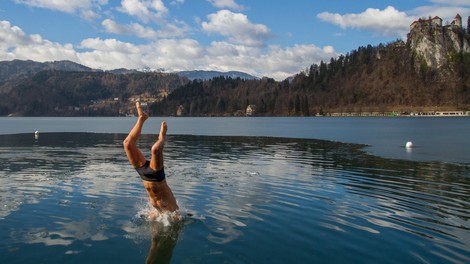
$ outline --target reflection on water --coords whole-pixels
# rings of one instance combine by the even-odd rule
[[[180,221],[168,226],[163,225],[159,223],[154,222],[150,223],[151,235],[151,243],[149,251],[146,259],[146,263],[170,263],[172,258],[173,251],[177,243],[179,237],[184,227],[185,221]]]
[[[35,141],[33,134],[0,135],[0,246],[0,263],[22,263],[33,258],[47,263],[80,262],[153,263],[184,262],[195,263],[218,262],[253,262],[286,263],[294,258],[299,262],[326,262],[373,263],[420,262],[437,263],[444,262],[465,263],[470,261],[470,171],[468,165],[392,160],[366,155],[358,145],[312,140],[246,137],[168,136],[165,152],[165,165],[169,183],[185,216],[181,222],[167,226],[141,218],[138,213],[148,205],[146,195],[139,178],[127,161],[121,145],[124,134],[44,133]],[[149,150],[156,135],[142,135],[140,148]]]

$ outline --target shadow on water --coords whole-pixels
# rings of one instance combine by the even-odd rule
[[[169,135],[165,147],[165,165],[169,183],[182,208],[193,215],[191,221],[169,227],[153,222],[135,223],[131,218],[148,200],[138,177],[128,163],[122,148],[123,134],[57,133],[43,133],[36,141],[33,134],[0,135],[0,223],[5,227],[0,230],[0,252],[0,262],[13,260],[22,254],[55,263],[88,261],[93,259],[102,261],[163,263],[250,262],[286,263],[294,257],[300,262],[396,263],[403,262],[445,262],[464,263],[470,261],[470,169],[468,165],[433,162],[420,162],[388,159],[367,155],[361,145],[316,140],[261,137],[220,137]],[[138,144],[147,157],[157,135],[142,135]]]

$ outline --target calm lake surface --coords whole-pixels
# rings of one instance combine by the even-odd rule
[[[147,220],[145,216],[149,210],[148,199],[139,177],[128,162],[122,147],[122,141],[134,123],[135,118],[0,118],[0,263],[145,263],[253,263],[470,263],[470,118],[166,118],[169,128],[165,149],[165,169],[168,181],[182,209],[183,220],[177,223]],[[139,145],[148,157],[150,147],[154,142],[161,118],[151,118],[146,124]],[[415,148],[407,150],[404,146],[407,141],[413,141]],[[39,139],[33,138],[36,130],[40,132]]]

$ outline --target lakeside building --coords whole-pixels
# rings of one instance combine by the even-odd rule
[[[185,109],[183,105],[180,105],[177,109],[176,115],[179,116],[184,116],[186,113]]]
[[[248,105],[246,109],[246,114],[247,116],[251,116],[255,115],[257,110],[257,106],[255,105]]]

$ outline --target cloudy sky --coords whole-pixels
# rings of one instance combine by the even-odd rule
[[[395,1],[373,0],[289,0],[93,0],[0,0],[0,60],[27,59],[38,61],[70,60],[94,68],[106,69],[127,68],[132,69],[141,68],[163,69],[167,71],[194,70],[243,71],[260,77],[267,76],[280,80],[299,72],[309,66],[369,44],[375,45],[405,38],[411,23],[420,17],[439,16],[445,21],[452,21],[457,13],[462,15],[464,27],[470,14],[470,0],[399,0]]]

